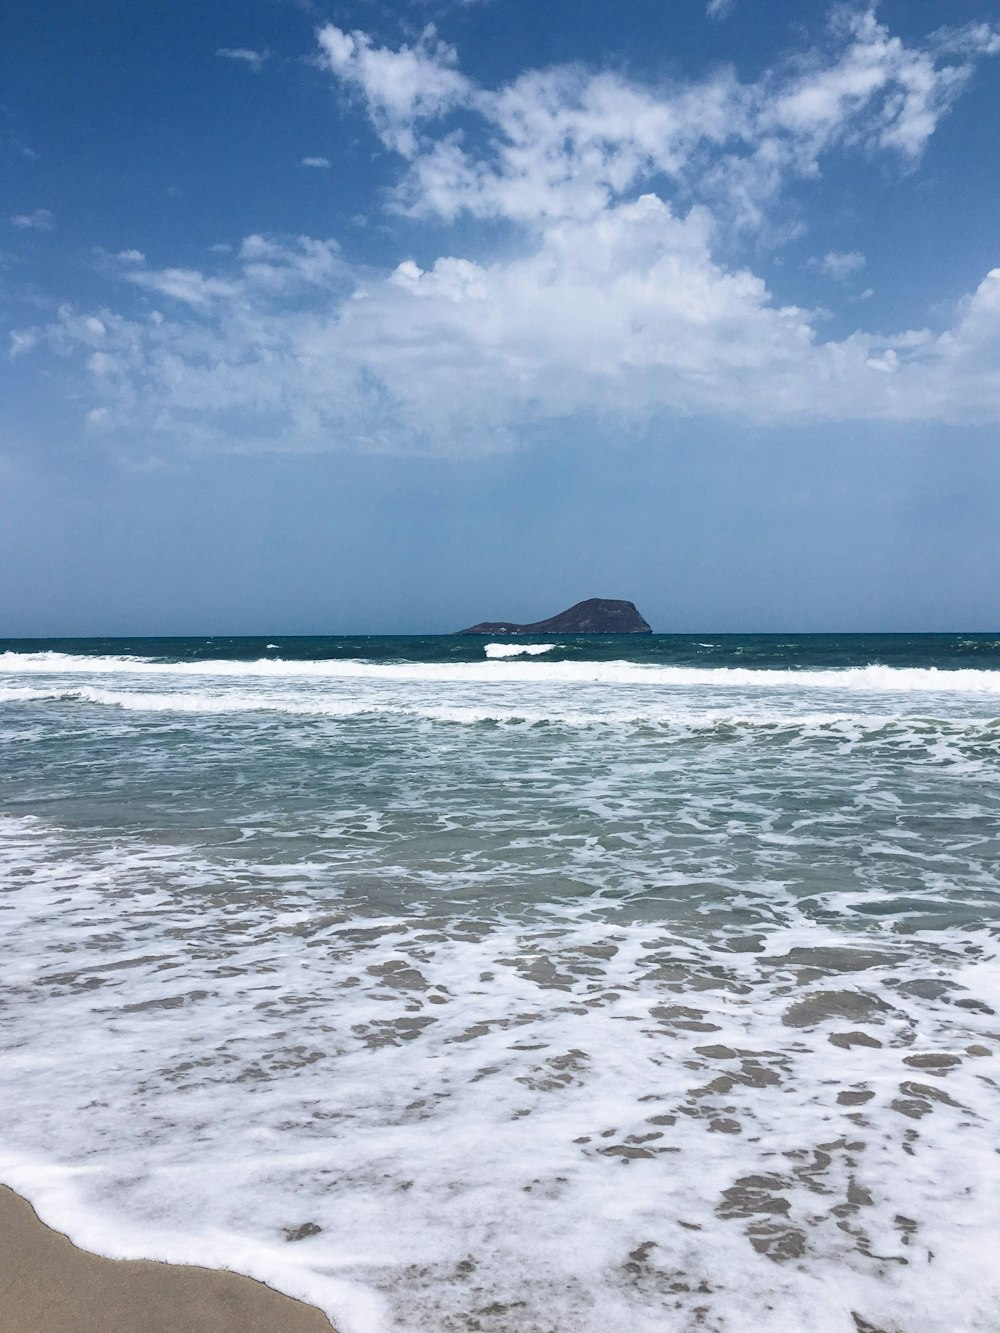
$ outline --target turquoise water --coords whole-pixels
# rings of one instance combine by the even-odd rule
[[[344,1333],[439,1330],[596,1330],[996,1329],[1000,1324],[998,1171],[1000,636],[718,636],[489,640],[459,637],[0,641],[0,865],[5,955],[0,1022],[5,1129],[0,1178],[29,1194],[47,1219],[99,1251],[229,1264],[324,1305]]]

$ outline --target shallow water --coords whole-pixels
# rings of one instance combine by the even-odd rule
[[[47,1219],[101,1252],[225,1263],[322,1304],[344,1333],[656,1330],[994,1330],[1000,1325],[998,1120],[1000,835],[1000,648],[996,636],[703,636],[495,643],[475,639],[170,641],[0,644],[0,902],[5,945],[0,1028],[5,1123],[0,1178],[29,1195]]]

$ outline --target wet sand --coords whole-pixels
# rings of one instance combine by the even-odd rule
[[[4,1333],[335,1333],[321,1311],[278,1293],[255,1280],[216,1270],[144,1261],[120,1261],[99,1257],[78,1249],[67,1237],[44,1226],[25,1199],[0,1185],[0,1330]]]

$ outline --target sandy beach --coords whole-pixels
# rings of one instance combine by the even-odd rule
[[[190,1266],[177,1266],[154,1262],[110,1260],[79,1250],[67,1237],[45,1226],[24,1199],[5,1187],[0,1187],[0,1328],[5,1333],[151,1333],[333,1333],[332,1326],[321,1311],[276,1292],[258,1282],[231,1273]]]

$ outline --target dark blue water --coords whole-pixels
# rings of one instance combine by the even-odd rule
[[[663,665],[801,670],[873,665],[905,667],[1000,669],[1000,631],[990,633],[908,634],[690,634],[527,636],[432,635],[424,636],[255,636],[123,637],[51,639],[0,639],[0,652],[56,652],[91,656],[134,655],[165,662],[190,662],[221,659],[248,661],[265,658],[305,661],[360,659],[372,662],[417,662],[438,663],[482,661],[484,643],[552,644],[547,661],[603,661],[618,660]]]

